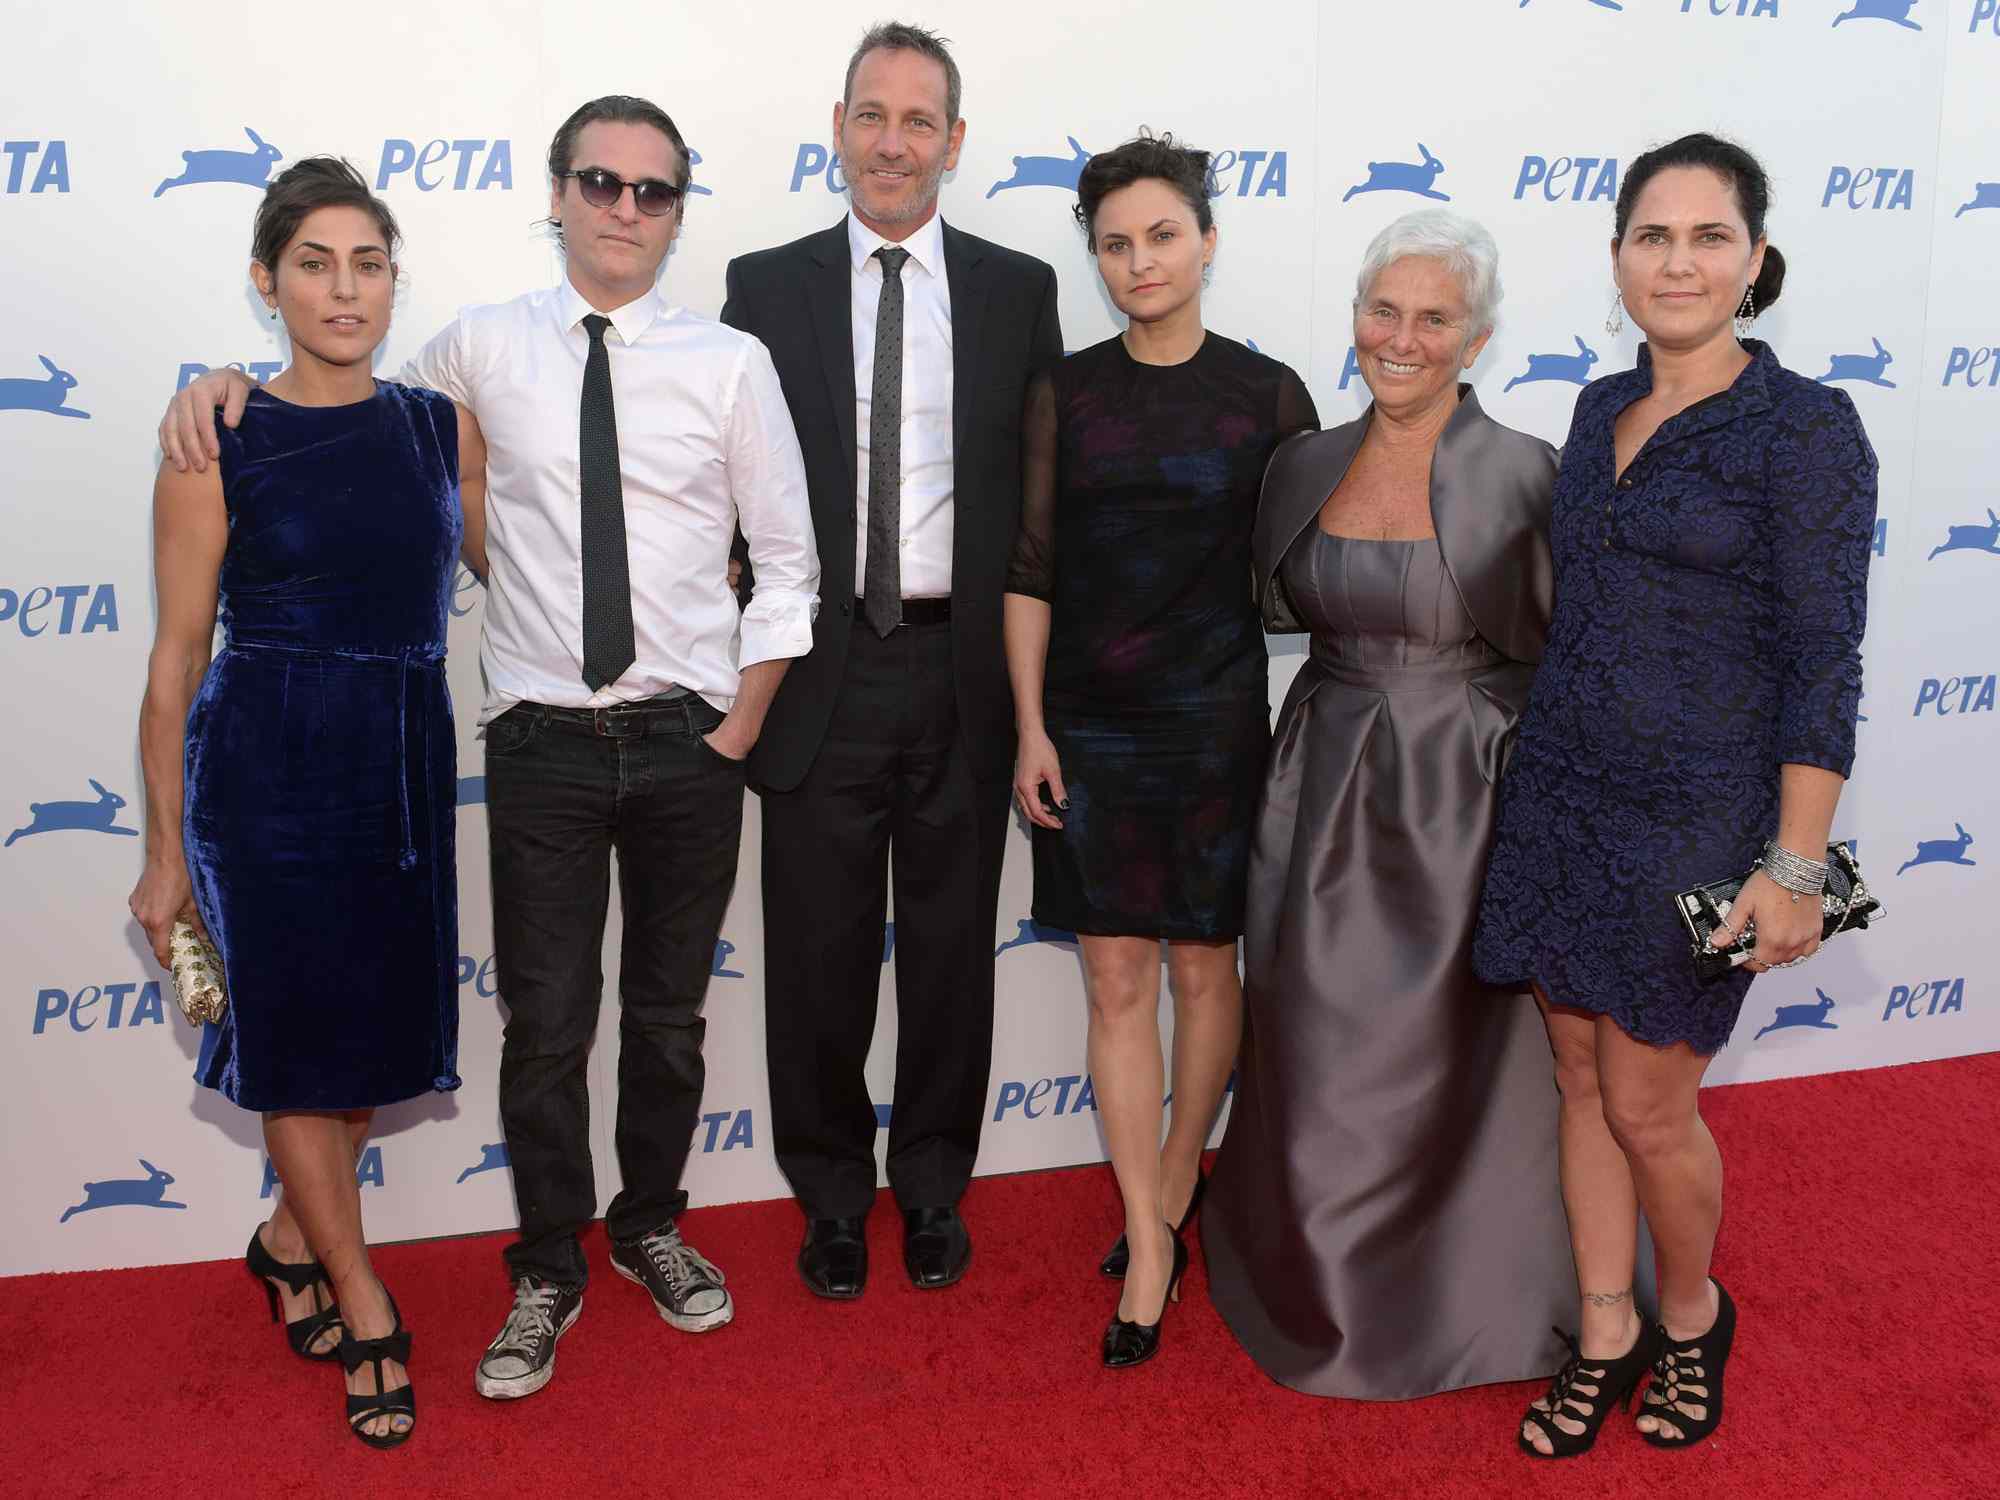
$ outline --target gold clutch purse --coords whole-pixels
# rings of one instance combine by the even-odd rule
[[[221,956],[215,946],[186,920],[175,922],[170,939],[170,967],[181,1011],[191,1024],[218,1023],[228,1007]]]

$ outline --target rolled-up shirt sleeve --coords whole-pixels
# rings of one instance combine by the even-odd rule
[[[468,410],[474,409],[467,353],[465,319],[462,314],[436,334],[404,365],[395,378],[398,382],[440,392]]]
[[[1781,655],[1777,736],[1780,762],[1818,766],[1844,776],[1851,771],[1862,673],[1860,649],[1866,623],[1869,572],[1877,506],[1878,462],[1850,397],[1839,391],[1781,425],[1770,458],[1775,523],[1773,569],[1779,624],[1777,647]]]
[[[762,342],[749,340],[736,371],[725,424],[729,484],[751,563],[754,592],[742,616],[738,671],[760,662],[802,656],[811,649],[820,570],[803,461],[794,427],[774,365]]]

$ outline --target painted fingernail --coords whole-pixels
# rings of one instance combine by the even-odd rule
[[[1069,802],[1066,798],[1057,803],[1059,808],[1066,811],[1069,807]]]

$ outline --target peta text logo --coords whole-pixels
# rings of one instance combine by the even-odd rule
[[[688,163],[690,171],[690,177],[687,193],[689,197],[700,195],[713,195],[713,189],[697,184],[693,179],[693,169],[701,165],[703,158],[701,153],[690,148],[688,152]]]
[[[145,1024],[164,1025],[165,1011],[160,980],[100,984],[85,984],[72,993],[55,986],[38,990],[32,1032],[41,1036],[51,1024],[64,1020],[73,1032],[83,1033],[98,1029],[127,1029]]]
[[[1995,36],[2000,36],[2000,0],[1975,0],[1968,28],[1968,34],[1978,33],[1982,22],[1987,24]]]
[[[1076,933],[1038,923],[1031,918],[1024,918],[1017,921],[1017,936],[1001,943],[995,950],[995,957],[1012,948],[1035,944],[1053,944],[1075,946],[1077,942]]]
[[[723,1110],[702,1114],[695,1134],[700,1140],[699,1149],[705,1154],[754,1147],[752,1110]],[[705,1136],[700,1130],[705,1125]]]
[[[710,975],[714,977],[740,979],[745,977],[742,971],[731,969],[728,965],[729,956],[736,952],[736,945],[725,939],[720,939],[716,942]]]
[[[1280,149],[1225,149],[1212,153],[1206,192],[1210,198],[1229,196],[1286,196],[1287,151]]]
[[[1524,156],[1513,194],[1515,200],[1522,200],[1534,188],[1546,202],[1615,202],[1619,184],[1619,165],[1616,158],[1608,157],[1560,155],[1552,160],[1538,155]]]
[[[456,958],[455,975],[457,986],[462,992],[469,984],[477,996],[486,999],[497,998],[499,991],[496,975],[496,957],[490,954],[482,960],[471,955],[461,954]]]
[[[1829,370],[1816,378],[1818,383],[1827,384],[1846,381],[1865,383],[1888,389],[1896,389],[1896,383],[1886,378],[1884,372],[1894,358],[1878,339],[1870,338],[1874,348],[1874,354],[1830,354]]]
[[[1835,1005],[1834,1000],[1823,991],[1816,988],[1818,1003],[1781,1005],[1776,1008],[1772,1021],[1754,1034],[1753,1042],[1774,1031],[1798,1028],[1837,1030],[1839,1025],[1828,1018]]]
[[[1004,1082],[999,1089],[992,1118],[996,1122],[1001,1122],[1010,1110],[1017,1110],[1027,1119],[1080,1114],[1087,1109],[1095,1113],[1097,1108],[1092,1081],[1088,1075],[1066,1075],[1029,1082]]]
[[[1622,11],[1624,7],[1620,0],[1589,0],[1589,3],[1608,10],[1617,11]],[[1526,8],[1531,0],[1520,0],[1519,8]]]
[[[1959,207],[1953,217],[1957,218],[1969,211],[2000,208],[2000,182],[1980,182],[1974,184],[1974,197]],[[2000,5],[2000,0],[1988,0],[1992,4]]]
[[[239,362],[229,361],[222,368],[231,369],[244,374],[257,385],[261,385],[284,369],[286,363],[281,359]],[[175,389],[177,393],[201,377],[211,372],[211,367],[201,362],[185,361],[179,364]]]
[[[1899,1012],[1905,1020],[1963,1012],[1965,979],[1960,977],[1953,979],[1934,979],[1907,986],[1899,985],[1891,989],[1882,1017],[1885,1022]]]
[[[411,139],[393,138],[384,141],[375,185],[378,190],[390,187],[392,178],[407,176],[419,191],[430,192],[445,186],[454,191],[482,191],[492,188],[512,189],[511,143],[505,139],[489,141],[483,138],[433,139],[419,147]],[[447,163],[456,155],[455,170]]]
[[[1014,156],[1011,177],[994,182],[985,195],[987,199],[1004,190],[1029,187],[1051,187],[1075,193],[1081,170],[1092,154],[1073,137],[1069,135],[1067,142],[1071,149],[1071,156],[1039,155]]]
[[[1996,675],[1988,675],[1954,676],[1943,679],[1926,678],[1920,686],[1913,716],[1921,716],[1927,708],[1937,717],[1994,710],[1996,698]]]
[[[1419,141],[1417,148],[1421,158],[1420,162],[1368,162],[1368,179],[1349,188],[1342,197],[1343,204],[1358,194],[1385,191],[1406,192],[1439,201],[1451,201],[1449,194],[1436,190],[1434,184],[1445,169],[1444,163]]]
[[[1822,200],[1822,208],[1832,207],[1838,199],[1851,210],[1909,210],[1913,207],[1914,169],[1891,166],[1864,166],[1853,168],[1837,164],[1830,168]]]
[[[284,155],[279,149],[266,142],[247,125],[243,131],[253,144],[253,151],[214,149],[181,152],[184,165],[180,176],[162,180],[152,195],[155,199],[171,188],[207,183],[233,183],[260,188],[266,186],[271,168]]]
[[[844,193],[847,187],[837,153],[823,145],[807,142],[798,147],[788,192],[799,193],[809,179],[820,179],[829,193]]]
[[[461,1184],[475,1174],[511,1167],[507,1145],[503,1142],[482,1144],[480,1157],[478,1161],[462,1170],[456,1179],[454,1185]]]
[[[0,150],[9,158],[5,192],[11,195],[24,193],[37,194],[50,190],[65,194],[70,191],[66,145],[63,140],[38,141],[16,140],[0,142]],[[40,156],[32,180],[27,177],[28,163]]]
[[[1968,550],[2000,555],[2000,517],[1989,506],[1986,524],[1955,525],[1948,528],[1947,539],[1929,552],[1926,561],[1931,560],[1943,553]]]
[[[1922,25],[1909,18],[1917,0],[1851,0],[1851,8],[1837,15],[1832,24],[1836,27],[1847,21],[1872,19],[1886,21],[1913,31],[1922,31]]]
[[[2000,388],[2000,346],[1954,346],[1948,355],[1942,386],[1949,388],[1957,377],[1963,376],[1963,383],[1968,388]]]
[[[44,354],[38,358],[47,373],[43,376],[0,378],[0,410],[30,411],[67,417],[89,419],[90,413],[65,405],[68,393],[78,385],[77,377],[59,367]]]
[[[456,567],[451,596],[448,607],[455,618],[463,618],[470,613],[478,601],[478,595],[483,591],[484,585],[477,575],[461,561]]]
[[[355,1177],[357,1188],[385,1186],[382,1146],[370,1145],[364,1149],[356,1163]],[[280,1185],[280,1179],[270,1158],[266,1156],[263,1160],[263,1176],[259,1199],[269,1199]]]
[[[1936,863],[1946,863],[1976,868],[1977,862],[1965,856],[1966,850],[1974,841],[1973,836],[1960,823],[1955,823],[1956,838],[1918,841],[1914,855],[1896,870],[1898,877],[1913,867]]]
[[[110,790],[94,779],[86,778],[89,784],[99,795],[96,801],[73,800],[28,804],[30,823],[12,831],[0,848],[10,847],[20,838],[57,831],[88,831],[114,835],[137,836],[140,830],[116,824],[117,810],[126,806],[126,799]]]
[[[1598,354],[1579,336],[1573,336],[1577,350],[1576,354],[1560,353],[1530,354],[1526,371],[1511,378],[1503,388],[1503,394],[1522,384],[1556,381],[1571,383],[1580,386],[1587,384],[1591,377],[1589,371],[1599,360]]]
[[[65,1209],[57,1223],[64,1223],[76,1214],[116,1206],[131,1206],[184,1211],[189,1205],[165,1199],[165,1188],[176,1180],[172,1175],[140,1157],[138,1163],[148,1175],[143,1178],[115,1179],[84,1183],[84,1200]]]
[[[0,626],[12,621],[24,637],[33,638],[52,632],[57,635],[88,634],[100,630],[115,632],[119,629],[115,586],[109,583],[34,586],[20,592],[0,587]]]
[[[456,806],[484,805],[487,801],[486,780],[485,776],[457,777],[456,794]]]
[[[1681,0],[1680,14],[1706,14],[1719,17],[1754,18],[1761,17],[1775,19],[1779,16],[1778,0]]]

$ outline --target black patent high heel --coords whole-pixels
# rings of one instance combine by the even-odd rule
[[[1548,1410],[1531,1405],[1523,1415],[1523,1424],[1531,1424],[1548,1440],[1553,1451],[1544,1455],[1517,1426],[1516,1438],[1519,1449],[1533,1459],[1577,1457],[1590,1450],[1611,1409],[1627,1407],[1658,1354],[1662,1332],[1653,1325],[1643,1323],[1630,1351],[1614,1360],[1585,1360],[1577,1339],[1559,1328],[1552,1330],[1569,1346],[1571,1354],[1556,1374],[1545,1398]],[[1583,1425],[1584,1431],[1572,1435],[1554,1421],[1557,1414]]]
[[[1113,1279],[1121,1279],[1126,1275],[1129,1262],[1129,1247],[1125,1236],[1122,1232],[1116,1242],[1102,1259],[1098,1268],[1101,1275]],[[1185,1233],[1199,1209],[1205,1191],[1206,1176],[1198,1170],[1197,1180],[1185,1210],[1174,1230],[1177,1236]]]
[[[1663,1448],[1688,1447],[1708,1436],[1719,1424],[1723,1411],[1723,1374],[1733,1343],[1737,1319],[1735,1304],[1717,1280],[1718,1308],[1715,1320],[1706,1333],[1684,1342],[1671,1339],[1662,1327],[1659,1331],[1659,1350],[1640,1415],[1671,1422],[1681,1435],[1671,1437],[1657,1430],[1640,1434],[1650,1445]],[[1675,1404],[1682,1401],[1701,1406],[1705,1415],[1699,1420],[1687,1415]]]
[[[394,1297],[385,1290],[396,1323],[390,1335],[365,1340],[354,1338],[351,1328],[344,1327],[337,1353],[345,1372],[351,1376],[364,1364],[373,1364],[376,1392],[369,1394],[349,1394],[346,1398],[347,1421],[356,1438],[376,1449],[389,1449],[404,1443],[414,1431],[416,1408],[413,1384],[407,1380],[412,1340],[409,1331],[403,1325]],[[406,1384],[394,1390],[385,1391],[384,1360],[392,1360],[405,1366]],[[362,1430],[364,1424],[378,1417],[391,1419],[390,1430],[375,1435]],[[412,1426],[397,1432],[392,1423],[396,1416],[409,1416]]]
[[[1188,1266],[1189,1254],[1186,1243],[1169,1225],[1168,1229],[1173,1239],[1173,1267],[1167,1295],[1158,1318],[1150,1325],[1131,1322],[1114,1315],[1105,1328],[1102,1345],[1102,1362],[1106,1368],[1125,1368],[1147,1361],[1158,1351],[1161,1329],[1167,1305],[1178,1301],[1181,1282]]]
[[[320,1262],[288,1263],[278,1261],[263,1244],[260,1225],[253,1233],[245,1255],[245,1267],[259,1282],[267,1296],[273,1322],[283,1322],[287,1341],[296,1354],[311,1361],[326,1362],[338,1358],[338,1342],[318,1351],[313,1346],[328,1330],[339,1331],[341,1318],[326,1274]],[[279,1294],[274,1282],[282,1282],[293,1295],[302,1295],[316,1286],[325,1287],[325,1305],[296,1320],[284,1323]]]

